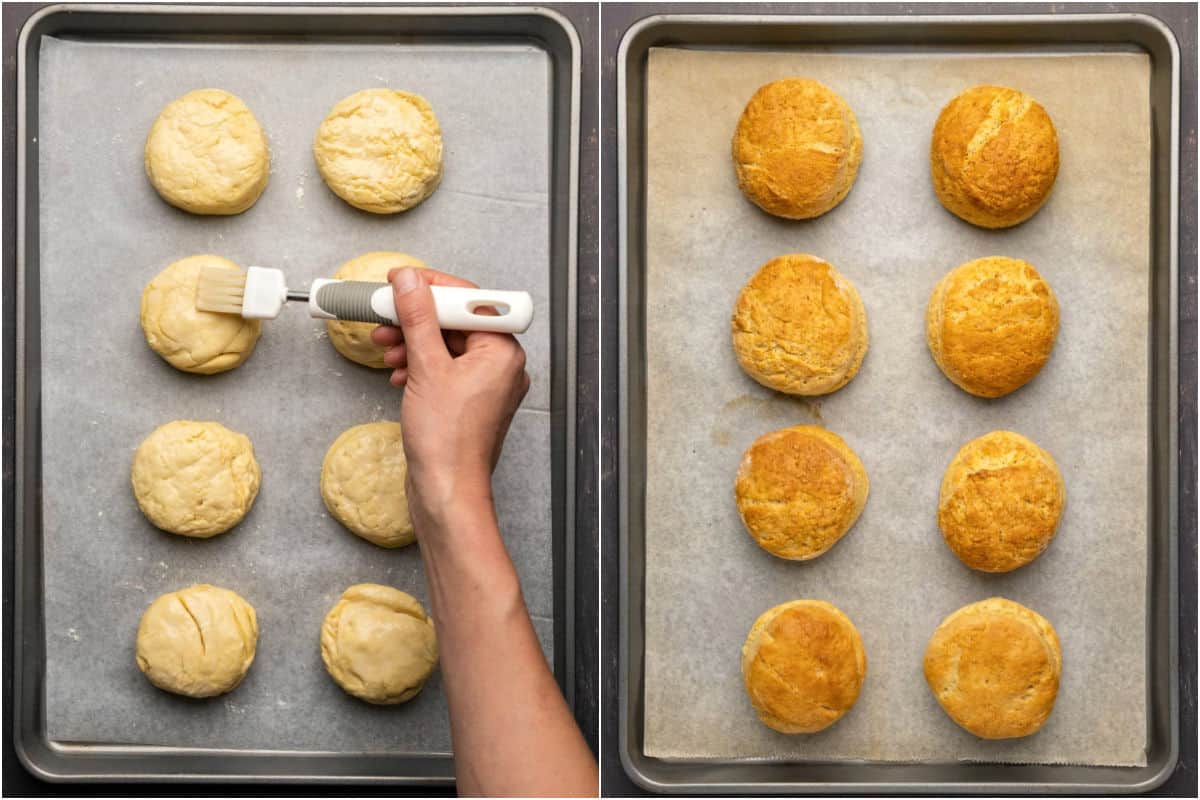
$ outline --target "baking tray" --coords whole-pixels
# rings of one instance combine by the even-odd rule
[[[304,501],[301,513],[279,500],[290,490],[289,467],[315,481],[314,453],[328,444],[326,432],[394,410],[400,396],[381,385],[381,374],[352,365],[337,356],[327,342],[292,344],[291,338],[306,334],[323,339],[321,325],[293,314],[267,326],[258,348],[267,348],[232,376],[233,384],[222,378],[196,378],[172,371],[142,345],[128,304],[114,304],[110,314],[90,294],[77,297],[79,315],[63,314],[62,301],[70,291],[54,275],[63,276],[64,226],[74,226],[95,243],[93,259],[113,267],[112,252],[127,252],[132,263],[116,262],[125,269],[112,277],[112,284],[137,283],[137,289],[166,263],[162,254],[173,247],[231,253],[221,247],[239,248],[246,262],[251,249],[259,261],[293,256],[293,262],[279,264],[308,278],[330,271],[342,260],[363,250],[395,247],[431,257],[418,243],[405,249],[405,242],[440,242],[441,254],[431,260],[444,264],[461,255],[484,280],[503,280],[505,254],[529,253],[541,322],[527,339],[534,387],[513,429],[524,428],[539,457],[507,449],[500,473],[507,473],[505,497],[499,497],[501,517],[520,518],[524,507],[539,524],[538,536],[525,544],[516,530],[507,535],[523,580],[533,578],[546,620],[537,624],[545,646],[549,646],[557,680],[573,705],[574,601],[573,565],[575,468],[575,289],[580,48],[574,29],[557,13],[539,8],[380,8],[67,5],[49,7],[32,16],[20,35],[18,64],[17,382],[16,573],[14,703],[14,741],[19,757],[34,774],[48,780],[108,780],[373,782],[447,784],[454,780],[448,737],[424,737],[403,719],[417,719],[421,710],[411,703],[389,718],[397,721],[396,741],[412,744],[389,748],[390,737],[363,743],[331,733],[315,746],[295,746],[300,736],[284,721],[286,712],[262,715],[270,726],[254,737],[239,734],[234,745],[223,740],[221,724],[232,724],[229,714],[246,714],[248,696],[231,695],[221,704],[208,703],[181,718],[187,730],[173,731],[168,743],[148,737],[56,737],[47,723],[47,675],[62,674],[61,660],[47,661],[47,652],[63,653],[63,634],[77,642],[85,630],[47,630],[47,619],[63,620],[63,591],[73,593],[61,570],[47,571],[47,565],[63,565],[52,546],[67,533],[84,534],[106,530],[110,542],[144,541],[147,569],[130,566],[101,601],[121,593],[124,606],[147,603],[156,594],[197,579],[221,582],[221,575],[236,576],[231,586],[266,596],[273,572],[269,558],[290,558],[307,535],[308,547],[338,548],[346,558],[344,581],[386,580],[393,570],[421,586],[415,552],[385,554],[337,530],[336,525],[322,514],[315,490]],[[186,217],[162,204],[141,206],[153,197],[140,173],[140,140],[131,127],[122,134],[80,121],[65,125],[61,102],[39,109],[39,97],[75,99],[78,86],[69,83],[65,94],[53,68],[41,60],[60,57],[65,43],[94,53],[133,53],[130,64],[161,60],[161,71],[202,77],[216,71],[207,66],[205,50],[225,48],[242,52],[264,74],[244,76],[252,84],[290,63],[310,72],[321,63],[311,49],[317,44],[329,58],[332,50],[345,53],[332,68],[317,74],[316,81],[354,70],[354,65],[383,60],[381,70],[363,78],[363,85],[388,81],[388,59],[398,59],[404,74],[390,76],[397,81],[457,58],[464,65],[495,59],[526,66],[508,74],[533,76],[520,91],[534,93],[536,107],[546,110],[533,116],[527,129],[537,133],[518,146],[519,156],[537,159],[529,175],[535,176],[534,196],[504,194],[507,183],[493,181],[478,187],[444,182],[441,204],[437,195],[420,209],[398,218],[378,218],[356,212],[335,199],[318,180],[308,152],[306,134],[294,134],[293,106],[273,107],[264,99],[259,107],[288,121],[285,132],[266,123],[267,136],[287,138],[287,146],[273,154],[272,184],[256,207],[242,217],[201,219]],[[243,414],[248,421],[260,417],[251,407],[242,411],[222,406],[226,392],[246,391],[250,380],[265,380],[270,368],[285,370],[271,373],[298,386],[293,391],[316,402],[312,436],[296,439],[278,420],[293,418],[300,404],[281,403],[285,413],[270,414],[257,433],[263,437],[264,490],[247,520],[223,542],[220,553],[174,537],[157,535],[135,516],[128,517],[127,454],[122,445],[102,467],[88,457],[88,432],[78,430],[78,465],[64,456],[62,426],[93,425],[91,437],[108,435],[104,428],[138,425],[142,435],[171,416],[221,419],[255,436],[255,431],[226,415]],[[106,407],[106,396],[98,391],[64,404],[61,335],[42,341],[43,330],[62,331],[56,326],[73,317],[101,322],[92,343],[95,350],[117,358],[105,372],[128,376],[133,369],[145,394],[132,400],[133,414]],[[71,169],[81,158],[104,159],[111,148],[115,164],[108,168],[130,196],[108,199],[111,187],[96,196],[106,198],[95,208],[81,206],[77,217],[62,219],[57,206],[39,209],[48,191],[62,192],[64,169]],[[308,657],[316,646],[307,647],[305,634],[291,635],[276,609],[260,606],[260,654],[263,658],[240,691],[256,692],[271,683],[254,681],[258,669],[295,672],[291,659]],[[479,204],[492,204],[476,229],[487,231],[509,219],[538,234],[525,249],[473,241],[480,238],[453,232],[464,220],[481,213]],[[100,521],[94,525],[74,519],[63,525],[63,473],[84,478],[91,490],[109,488],[99,495]],[[371,709],[333,691],[328,700],[333,706],[316,705],[307,716],[327,719],[331,725],[367,715]],[[120,112],[122,92],[133,92],[144,84],[161,92],[171,85],[171,75],[122,73],[119,64],[111,69],[121,83],[109,100]],[[248,246],[249,231],[283,218],[291,241],[272,253],[260,253],[267,242]],[[446,133],[451,155],[455,128],[460,131],[459,141],[470,138],[461,132],[473,117],[469,107],[470,89],[457,88]],[[104,220],[119,219],[140,207],[155,230],[140,235],[103,226]],[[79,613],[93,636],[105,635],[104,602],[85,602]],[[314,214],[336,216],[341,223],[318,241],[303,219]],[[271,531],[272,521],[299,519],[299,540],[291,546]],[[473,179],[485,161],[454,155],[459,182]],[[331,600],[344,586],[320,586],[298,606],[316,606]],[[426,714],[445,705],[436,674],[424,700]],[[320,388],[335,382],[355,387],[354,395],[321,400]],[[151,567],[150,550],[171,551],[179,560]],[[150,92],[143,92],[125,108],[128,114],[142,114]],[[119,651],[132,643],[132,627],[125,637],[125,619],[121,631],[111,633]],[[279,653],[265,653],[271,632],[265,623],[274,615],[274,643],[285,643]],[[97,662],[91,692],[105,692],[103,666]],[[105,663],[125,676],[121,656],[104,650]],[[287,442],[302,444],[306,452],[290,458]],[[162,704],[164,711],[179,716],[183,703]],[[86,247],[72,257],[71,263],[90,259]],[[310,608],[293,624],[301,629],[313,612]],[[152,703],[162,703],[170,696],[147,692]],[[203,735],[213,739],[198,746],[185,740]],[[147,731],[161,725],[160,719],[144,718]],[[251,556],[232,564],[228,557],[239,551]],[[529,465],[543,459],[546,467],[529,474]],[[78,107],[85,119],[90,114],[85,97]],[[80,151],[50,149],[64,142]],[[296,382],[299,373],[309,378],[303,387]],[[296,574],[300,579],[312,574],[302,567]],[[163,243],[164,231],[179,241]],[[537,495],[521,498],[522,486]],[[193,66],[180,66],[190,52]],[[165,391],[170,402],[164,406],[159,392]],[[267,461],[272,446],[281,454]],[[472,188],[501,195],[473,194]],[[86,555],[89,543],[81,543],[79,552]],[[210,562],[221,567],[212,575]],[[43,475],[43,463],[54,467]],[[114,120],[104,112],[97,119]],[[91,131],[96,145],[82,131]],[[59,694],[58,709],[66,708]],[[55,449],[42,448],[57,441]]]
[[[1144,792],[1162,783],[1175,767],[1179,748],[1176,582],[1176,384],[1179,55],[1171,32],[1153,17],[1132,14],[1117,15],[842,17],[663,15],[644,19],[626,32],[617,55],[620,270],[620,478],[621,618],[619,755],[629,776],[647,790],[674,793],[1015,793]],[[645,164],[647,55],[651,47],[879,53],[970,48],[972,52],[1103,51],[1134,46],[1150,55],[1153,141],[1151,220],[1150,328],[1147,333],[1150,409],[1147,593],[1147,766],[1135,768],[947,763],[887,764],[874,762],[772,763],[749,761],[674,762],[647,757],[643,752],[644,558],[646,447]]]

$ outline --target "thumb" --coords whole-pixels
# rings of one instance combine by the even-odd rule
[[[450,358],[437,319],[435,302],[432,293],[415,268],[404,268],[391,271],[388,279],[392,286],[394,302],[400,327],[403,333],[407,359],[411,369],[414,365],[420,370],[421,364]]]

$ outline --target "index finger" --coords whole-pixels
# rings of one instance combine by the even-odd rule
[[[478,284],[451,274],[442,272],[432,268],[419,268],[415,272],[423,278],[426,285],[435,285],[468,288],[479,288]],[[389,269],[387,280],[390,284],[393,275],[399,268]]]
[[[415,271],[424,281],[428,285],[448,286],[466,288],[479,288],[477,284],[454,275],[430,268],[420,268]],[[381,325],[372,330],[371,339],[377,345],[383,347],[391,347],[403,342],[403,336],[398,326]],[[394,273],[404,267],[388,269],[387,280],[390,284]]]

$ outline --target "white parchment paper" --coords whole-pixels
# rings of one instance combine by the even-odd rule
[[[418,548],[382,550],[352,535],[326,513],[318,487],[324,451],[343,430],[358,423],[398,418],[401,394],[387,383],[387,373],[358,366],[335,353],[320,323],[296,306],[265,326],[256,350],[243,366],[215,377],[175,371],[146,346],[139,324],[139,297],[146,282],[173,260],[197,253],[217,253],[238,263],[282,268],[296,285],[331,275],[343,261],[370,250],[399,250],[493,288],[525,289],[534,295],[535,321],[523,340],[533,386],[511,428],[494,482],[500,522],[546,653],[552,654],[553,606],[549,325],[549,59],[533,46],[421,46],[406,44],[123,43],[50,38],[41,47],[39,124],[43,475],[47,730],[55,741],[343,752],[446,753],[451,747],[440,671],[413,702],[393,707],[372,706],[345,694],[326,674],[318,648],[321,620],[345,588],[357,582],[388,583],[428,602]],[[312,137],[333,103],[359,89],[384,86],[418,92],[429,100],[443,127],[445,179],[429,200],[402,215],[376,216],[347,206],[325,186],[312,159]],[[212,85],[243,98],[264,128],[272,153],[271,182],[254,207],[238,217],[201,217],[178,211],[159,199],[143,173],[143,139],[163,105],[187,91]],[[216,420],[250,437],[263,473],[261,492],[246,519],[229,533],[201,542],[159,532],[140,515],[128,483],[133,450],[154,427],[174,419]],[[199,581],[236,590],[257,609],[260,632],[256,661],[236,691],[208,701],[191,701],[154,689],[133,664],[138,619],[155,596]]]
[[[647,308],[646,686],[645,747],[647,755],[670,759],[970,761],[1141,765],[1146,741],[1147,384],[1150,160],[1149,59],[1133,53],[1063,55],[786,53],[657,49],[650,52],[648,93]],[[768,259],[793,251],[825,257],[858,286],[867,310],[871,345],[860,373],[846,388],[824,398],[797,400],[761,387],[739,369],[730,346],[729,317],[740,286]],[[996,594],[1021,602],[1049,618],[1061,637],[1064,665],[1055,712],[1038,735],[1016,740],[985,742],[963,731],[942,712],[922,678],[922,655],[940,620],[961,606]],[[940,108],[960,91],[978,82],[1011,85],[1030,93],[1046,107],[1059,131],[1062,164],[1053,196],[1036,217],[1015,229],[991,232],[964,223],[941,208],[931,188],[928,163],[929,135]],[[1061,304],[1061,330],[1053,355],[1038,378],[1007,398],[991,401],[970,397],[943,377],[926,350],[923,320],[929,292],[946,271],[986,254],[1030,260],[1051,284]],[[785,221],[763,213],[740,194],[728,151],[739,113],[758,85],[786,76],[812,76],[833,88],[855,109],[865,151],[855,187],[840,207],[812,222]],[[969,571],[944,545],[935,519],[941,474],[958,448],[971,438],[1001,427],[1026,434],[1053,454],[1065,476],[1068,502],[1056,539],[1037,562],[1004,576]],[[762,551],[744,532],[733,498],[733,480],[742,452],[757,436],[782,426],[819,423],[843,436],[867,466],[872,490],[862,518],[838,545],[812,563],[787,562]],[[759,723],[741,684],[739,650],[755,617],[777,603],[804,597],[826,599],[845,611],[863,634],[869,669],[858,704],[836,725],[817,735],[787,736]]]

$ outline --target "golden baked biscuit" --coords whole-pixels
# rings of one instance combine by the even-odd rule
[[[860,634],[849,618],[832,604],[820,600],[800,599],[779,605],[763,613],[753,625],[742,649],[741,661],[744,684],[750,700],[763,724],[783,733],[813,733],[827,728],[843,716],[856,702],[866,675],[866,658]]]
[[[949,380],[967,392],[980,397],[995,398],[1011,393],[1033,379],[1048,360],[1055,342],[1059,326],[1059,306],[1053,290],[1032,265],[1024,261],[1003,257],[986,257],[966,263],[949,272],[934,288],[926,310],[926,337],[932,357]]]
[[[326,326],[329,339],[337,351],[346,358],[362,365],[379,369],[387,367],[382,359],[387,349],[375,345],[370,338],[370,334],[377,326],[372,323],[363,323],[328,320]],[[389,270],[396,268],[408,267],[425,268],[427,264],[407,254],[396,252],[370,252],[352,259],[341,265],[333,277],[342,280],[386,282]]]
[[[938,510],[938,522],[947,545],[968,567],[985,572],[1008,572],[1033,561],[1046,549],[1056,532],[1066,499],[1061,473],[1050,454],[1025,437],[1009,431],[994,431],[969,442],[960,449],[947,469],[942,482]]]
[[[868,347],[866,312],[856,287],[829,263],[808,254],[791,254],[774,258],[761,267],[740,290],[731,319],[733,348],[741,366],[751,377],[766,387],[793,395],[821,395],[831,393],[848,383],[857,374]]]
[[[1063,659],[1057,634],[1049,622],[1031,609],[1004,598],[995,597],[961,607],[942,622],[930,639],[924,658],[924,674],[930,688],[943,710],[959,725],[976,736],[987,739],[1015,738],[1033,734],[1043,726],[1054,708]]]
[[[166,532],[197,538],[208,538],[227,531],[241,521],[251,508],[259,490],[261,474],[250,439],[217,423],[180,420],[162,425],[150,434],[135,451],[131,473],[132,488],[140,509],[151,523]]]
[[[377,214],[397,213],[414,207],[433,193],[442,178],[442,138],[439,123],[429,103],[421,95],[379,88],[360,91],[338,102],[319,127],[314,144],[314,155],[321,175],[332,191],[352,206]]]
[[[202,374],[213,374],[233,369],[245,362],[253,352],[261,331],[261,320],[244,319],[239,315],[201,311],[196,308],[199,274],[205,266],[241,272],[237,264],[218,256],[205,254],[188,257],[172,263],[150,281],[143,290],[140,308],[140,322],[148,345],[172,366],[186,372]]]
[[[373,704],[389,705],[407,702],[418,694],[436,666],[438,655],[437,640],[433,624],[418,601],[408,594],[391,587],[375,584],[358,584],[347,589],[327,615],[322,626],[320,640],[321,655],[329,674],[347,693]]]
[[[320,486],[325,505],[333,516],[353,533],[381,547],[396,548],[413,543],[416,539],[406,494],[407,465],[400,423],[384,421],[358,425],[343,432],[331,445],[323,461]]]
[[[268,184],[270,157],[267,141],[259,124],[248,108],[238,97],[219,89],[202,89],[190,92],[168,104],[153,123],[145,143],[144,160],[146,174],[159,195],[170,204],[188,212],[204,215],[229,215],[241,213],[253,205]]]
[[[776,556],[791,560],[810,560],[826,552],[855,524],[865,505],[870,490],[867,474],[859,458],[839,436],[818,426],[803,425],[778,430],[761,436],[744,452],[735,481],[735,495],[739,513],[748,532],[760,547]]]
[[[933,130],[930,154],[932,180],[937,196],[946,209],[970,223],[987,228],[1002,228],[1017,225],[1034,215],[1049,197],[1059,169],[1059,152],[1056,130],[1050,117],[1043,107],[1027,95],[1015,89],[993,86],[975,86],[958,95],[941,111]]]
[[[136,664],[154,685],[163,690],[194,698],[211,697],[231,691],[243,680],[255,657],[258,631],[255,612],[252,606],[233,591],[203,583],[160,596],[145,611],[139,623],[136,642]]]
[[[746,197],[769,214],[792,219],[807,219],[823,215],[841,202],[852,188],[862,157],[862,139],[854,113],[835,92],[813,79],[788,78],[766,84],[756,91],[741,114],[732,143],[732,155],[740,188]]]

